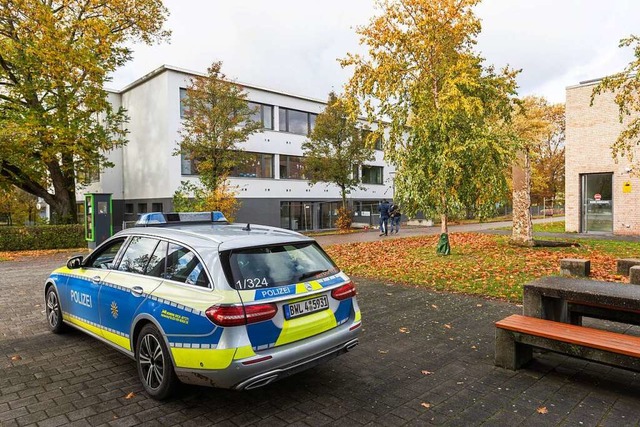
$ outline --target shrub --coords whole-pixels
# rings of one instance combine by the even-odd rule
[[[0,227],[0,251],[38,250],[49,249],[60,249],[85,247],[87,244],[84,237],[84,230],[82,225],[76,224],[69,225],[53,225],[31,226],[8,226]]]
[[[347,230],[351,227],[352,221],[352,212],[348,209],[343,207],[339,207],[338,209],[336,221],[335,223],[337,228],[341,230]]]

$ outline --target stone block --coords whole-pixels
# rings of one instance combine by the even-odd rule
[[[586,277],[590,275],[590,260],[584,259],[560,259],[560,274],[564,276],[573,276]]]
[[[628,276],[629,276],[631,267],[640,265],[640,259],[637,259],[631,258],[629,259],[618,259],[617,262],[617,273],[621,275]]]
[[[640,285],[640,265],[635,265],[637,266],[632,266],[629,270],[629,272],[630,284],[639,285]]]

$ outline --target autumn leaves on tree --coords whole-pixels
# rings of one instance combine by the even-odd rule
[[[95,0],[60,2],[0,0],[0,138],[0,187],[7,188],[12,185],[41,198],[51,206],[53,222],[76,222],[76,189],[79,174],[89,175],[96,168],[110,167],[105,152],[125,143],[126,132],[123,125],[127,119],[124,110],[113,108],[103,87],[108,75],[131,58],[132,53],[126,44],[133,41],[142,41],[150,44],[169,36],[162,28],[168,13],[160,0],[114,0],[107,2]]]
[[[341,61],[343,66],[355,68],[347,87],[350,94],[363,100],[363,106],[369,118],[388,129],[388,137],[385,142],[385,157],[398,169],[395,181],[396,197],[410,216],[419,211],[441,218],[441,233],[448,233],[448,221],[451,215],[461,212],[471,196],[481,216],[495,210],[495,203],[504,200],[507,188],[504,171],[510,164],[515,142],[505,124],[509,121],[516,89],[516,71],[506,68],[498,71],[487,65],[474,49],[481,23],[472,10],[480,0],[384,0],[377,3],[382,12],[367,25],[358,28],[360,43],[368,48],[366,56],[351,54]]]

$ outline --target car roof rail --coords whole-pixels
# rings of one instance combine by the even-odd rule
[[[179,225],[199,223],[230,224],[222,212],[218,211],[212,211],[210,212],[174,212],[168,213],[158,212],[154,212],[142,214],[136,223],[134,227],[163,226]]]

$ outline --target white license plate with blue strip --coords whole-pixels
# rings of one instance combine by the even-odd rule
[[[326,294],[318,297],[294,303],[286,304],[284,306],[285,319],[290,319],[326,309],[330,306]]]

